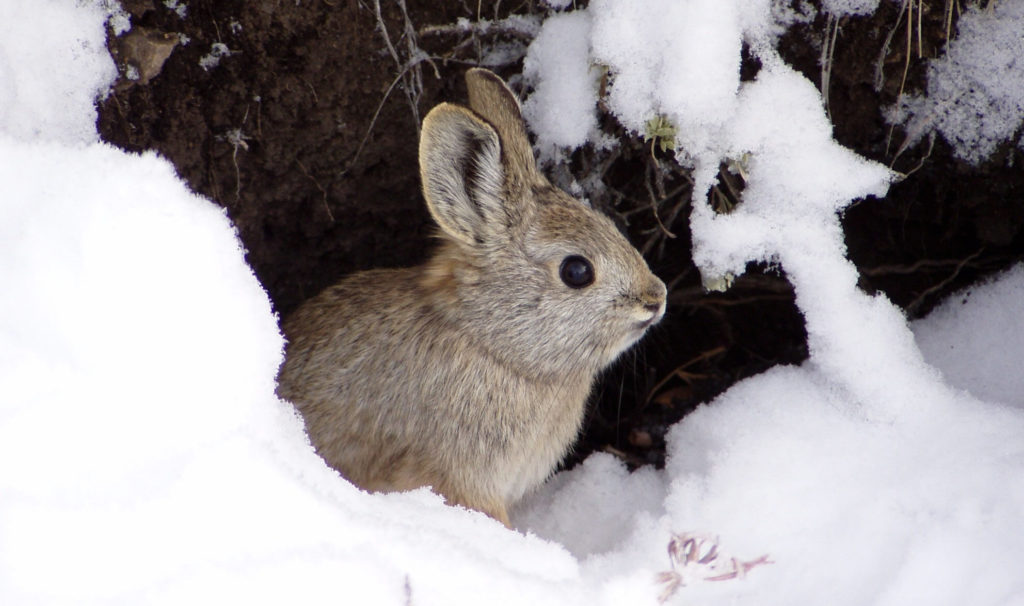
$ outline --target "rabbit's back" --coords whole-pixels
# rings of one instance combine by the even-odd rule
[[[370,490],[400,490],[430,485],[456,503],[493,512],[492,504],[514,502],[528,489],[543,481],[563,456],[578,433],[592,378],[586,373],[561,377],[553,382],[529,376],[501,360],[450,314],[445,295],[423,285],[423,268],[366,271],[350,276],[307,302],[282,324],[289,342],[288,355],[279,375],[279,395],[295,403],[305,420],[311,440],[321,456],[354,483]]]

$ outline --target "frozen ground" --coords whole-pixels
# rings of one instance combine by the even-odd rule
[[[609,455],[594,455],[577,469],[557,476],[513,512],[514,533],[477,513],[447,507],[426,490],[392,495],[364,495],[326,468],[312,452],[290,407],[273,396],[273,379],[283,346],[266,296],[247,266],[224,212],[188,191],[165,160],[120,152],[98,142],[91,100],[114,76],[103,48],[103,10],[52,0],[9,0],[0,5],[0,555],[0,603],[654,604],[660,597],[677,604],[1024,604],[1024,372],[1024,267],[958,296],[911,329],[888,301],[856,290],[856,271],[846,259],[836,213],[857,197],[884,194],[890,174],[834,144],[815,88],[773,54],[774,27],[767,1],[592,1],[586,14],[561,16],[540,34],[527,65],[541,96],[527,108],[541,122],[564,100],[579,119],[545,143],[550,153],[593,136],[590,55],[617,73],[608,97],[621,122],[638,130],[656,113],[687,127],[675,143],[695,168],[697,208],[720,160],[738,161],[749,176],[743,204],[726,217],[699,210],[692,221],[697,259],[709,284],[722,284],[751,258],[782,264],[794,283],[810,338],[811,360],[744,381],[672,428],[667,469],[629,473]],[[719,540],[717,566],[687,560],[684,542],[669,559],[672,538],[689,533]],[[739,43],[745,38],[760,55],[765,68],[756,82],[739,83]],[[762,561],[732,580],[704,581],[745,566]],[[834,9],[865,10],[866,3],[833,2]]]

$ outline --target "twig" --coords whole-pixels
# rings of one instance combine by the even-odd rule
[[[888,34],[885,41],[882,45],[878,59],[876,63],[874,88],[876,92],[881,92],[885,81],[884,70],[885,60],[889,53],[889,49],[906,11],[908,0],[904,0],[895,24]]]
[[[318,96],[314,87],[311,83],[304,78],[299,79],[308,87],[312,94],[313,98],[315,104],[319,104]]]
[[[405,0],[397,0],[402,13],[407,49],[410,58],[419,57],[421,61],[429,64],[433,68],[436,79],[441,79],[441,73],[431,57],[420,48],[418,44],[417,33],[408,14]],[[415,79],[415,85],[413,93],[415,94],[417,102],[424,89],[422,78],[422,71],[418,69],[411,74]],[[413,108],[414,114],[417,118],[417,132],[419,129],[418,106]]]
[[[480,36],[498,33],[529,41],[533,39],[539,30],[539,26],[530,21],[517,16],[516,18],[508,18],[494,21],[480,20],[473,22],[460,18],[456,23],[424,26],[419,31],[419,36],[438,35],[449,35],[468,34],[476,36]]]
[[[923,303],[924,299],[949,285],[959,274],[965,266],[983,253],[984,246],[976,252],[959,262],[950,275],[938,283],[928,288],[907,305],[907,310],[908,314],[914,315]]]
[[[934,131],[929,134],[929,145],[927,151],[920,159],[916,166],[904,173],[902,173],[898,180],[901,181],[907,178],[908,176],[921,169],[926,161],[930,158],[934,148],[936,137],[936,135]],[[906,147],[906,141],[897,153],[889,167],[892,169],[898,157]]]
[[[249,112],[249,107],[247,106],[242,122],[242,126],[228,131],[223,135],[223,139],[233,146],[232,158],[236,176],[236,180],[235,201],[237,202],[240,198],[240,169],[237,160],[237,155],[240,148],[248,151],[248,147],[247,140],[250,138],[244,134],[242,127],[246,123]]]
[[[946,6],[945,13],[946,17],[945,22],[945,40],[948,42],[950,38],[951,32],[954,8],[959,16],[960,11],[959,2],[956,0],[946,0]]]
[[[428,58],[415,44],[415,31],[409,19],[404,0],[398,0],[398,4],[402,12],[404,21],[403,26],[410,57],[409,61],[402,60],[392,42],[381,12],[380,0],[374,0],[374,11],[377,22],[377,26],[384,40],[389,53],[400,70],[400,80],[405,80],[408,75],[407,85],[403,89],[413,115],[415,127],[418,135],[421,122],[417,102],[419,96],[422,92],[422,74],[418,69],[414,69],[411,73],[409,68],[418,68],[419,64]],[[435,74],[437,70],[435,65]],[[393,89],[394,85],[389,90]]]
[[[376,123],[385,103],[394,89],[401,81],[406,72],[423,59],[418,58],[410,62],[395,78],[385,92],[372,117],[369,125],[352,159],[346,168],[339,173],[339,176],[344,176],[354,167],[360,156]]]
[[[839,28],[839,19],[830,13],[826,21],[825,38],[822,48],[821,92],[826,112],[831,120],[829,98],[831,72],[834,60],[835,49]]]
[[[652,172],[658,173],[657,164],[657,160],[654,159],[655,167],[652,169],[650,164],[648,164],[647,177],[645,180],[645,188],[647,189],[649,197],[649,206],[660,230],[664,236],[674,239],[676,235],[670,231],[662,222],[658,214],[658,207],[665,196],[663,180],[657,183],[659,190],[660,198],[656,195],[651,183],[650,177]],[[649,250],[651,242],[649,241],[643,252]]]
[[[310,172],[304,164],[296,157],[295,161],[303,172],[314,184],[321,193],[324,207],[332,223],[335,223],[335,218],[329,206],[327,192]]]
[[[917,38],[918,56],[919,60],[923,58],[922,31],[923,2],[925,0],[918,0],[917,27]]]
[[[648,393],[644,406],[649,405],[653,397],[667,382],[674,378],[680,378],[687,382],[697,376],[687,372],[686,369],[695,364],[708,360],[725,352],[726,348],[723,346],[718,346],[709,350],[703,352],[676,368],[657,383]]]
[[[745,173],[741,172],[739,176],[741,183],[739,187],[735,183],[731,172],[728,168],[722,167],[719,173],[719,180],[724,186],[727,191],[732,197],[727,207],[730,211],[738,205],[742,198],[742,187],[745,187]]]
[[[962,90],[948,100],[943,100],[921,119],[916,119],[916,115],[912,118],[908,117],[909,123],[906,127],[904,140],[894,155],[890,168],[904,151],[919,140],[922,135],[932,124],[946,113],[946,109],[954,106],[968,90]],[[892,124],[889,130],[889,140],[887,140],[887,151],[891,143],[891,137],[896,124]]]
[[[914,0],[903,0],[900,16],[902,17],[903,11],[906,10],[907,14],[907,31],[904,66],[900,86],[897,95],[897,103],[903,96],[906,82],[909,71],[910,61],[912,50],[912,37],[913,29],[912,25]],[[890,125],[886,140],[886,151],[890,148],[895,125]]]
[[[983,249],[976,252],[966,259],[923,259],[909,265],[884,265],[871,268],[865,268],[861,270],[862,274],[868,276],[880,276],[896,274],[911,274],[927,268],[943,268],[951,266],[962,267],[964,263],[978,256]]]
[[[388,50],[390,54],[397,64],[401,67],[402,62],[399,58],[397,51],[392,43],[382,16],[380,0],[374,0],[373,5],[378,28],[381,32]]]

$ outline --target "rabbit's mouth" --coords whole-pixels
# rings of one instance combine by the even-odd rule
[[[634,327],[637,332],[644,332],[651,326],[658,322],[661,318],[661,314],[656,314],[648,319],[640,322],[635,323]]]
[[[650,316],[646,319],[635,323],[636,330],[642,332],[662,319],[664,315],[664,309],[663,304],[657,303],[659,304],[648,304],[644,305],[644,310],[650,312]]]

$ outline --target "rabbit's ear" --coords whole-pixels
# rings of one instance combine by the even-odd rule
[[[532,181],[538,173],[531,145],[530,145],[518,100],[502,79],[490,71],[482,68],[474,68],[467,71],[466,78],[470,107],[498,130],[507,170],[511,178],[523,181]]]
[[[433,108],[423,121],[419,150],[420,171],[424,195],[430,214],[446,234],[466,244],[473,245],[485,242],[508,222],[502,200],[504,173],[501,157],[502,152],[498,134],[490,125],[466,108],[445,103]]]

